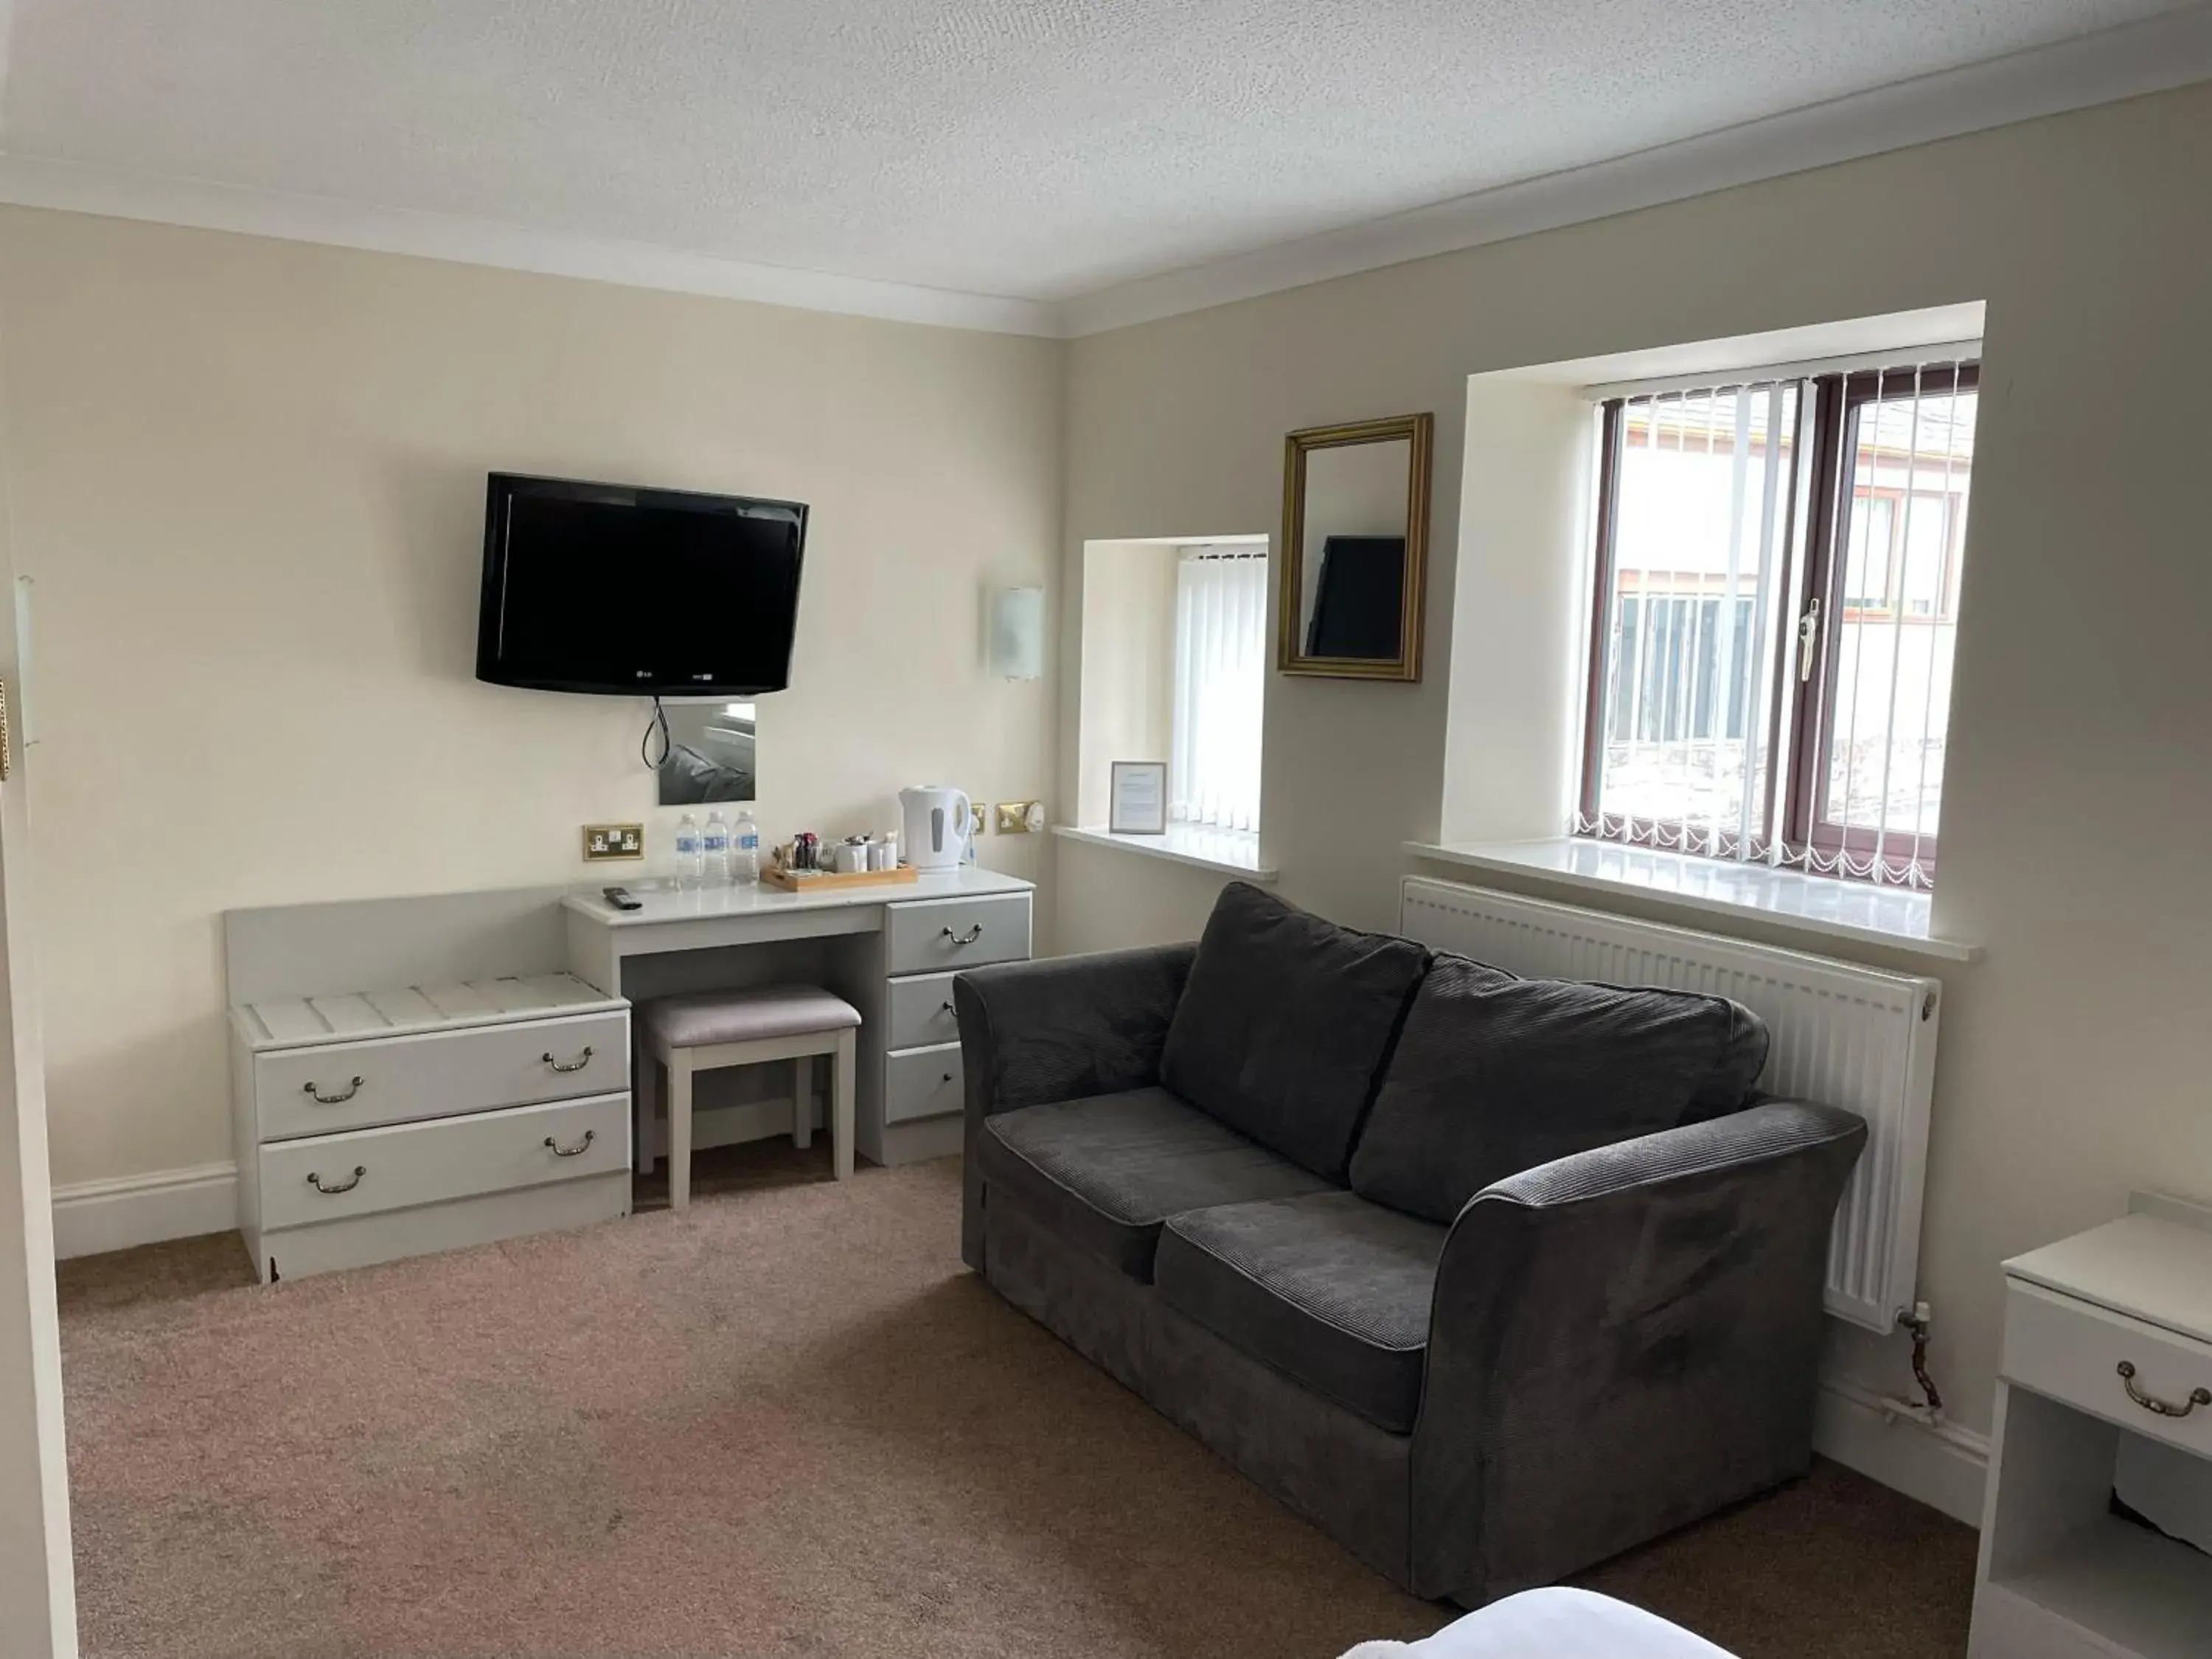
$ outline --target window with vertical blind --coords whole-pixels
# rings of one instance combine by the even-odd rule
[[[1936,871],[1953,653],[1971,482],[1978,376],[1972,361],[1939,361],[1638,392],[1601,404],[1592,641],[1577,833],[1709,856],[1772,863],[1821,873],[1924,889]]]
[[[1174,822],[1237,831],[1256,831],[1259,819],[1267,560],[1263,549],[1194,547],[1183,550],[1176,568],[1174,685],[1170,771],[1170,817]]]

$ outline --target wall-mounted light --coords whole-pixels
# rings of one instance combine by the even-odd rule
[[[1042,678],[1046,592],[1042,587],[1018,587],[994,591],[989,606],[988,659],[992,673],[1011,680],[1034,680]]]

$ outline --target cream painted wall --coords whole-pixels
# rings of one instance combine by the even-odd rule
[[[1086,549],[1082,565],[1079,767],[1073,823],[1103,826],[1109,818],[1111,764],[1115,761],[1168,761],[1173,729],[1176,615],[1180,547],[1166,543],[1094,543]]]
[[[1086,951],[1109,950],[1198,938],[1228,876],[1144,854],[1063,839],[1057,841],[1054,884],[1056,929],[1082,941],[1073,948]],[[1130,865],[1143,865],[1143,878],[1131,880]]]
[[[1585,649],[1560,649],[1588,629],[1589,519],[1594,482],[1594,415],[1578,390],[1504,373],[1474,376],[1468,382],[1440,818],[1443,840],[1527,840],[1559,834],[1573,797]]]
[[[2199,635],[2212,604],[2202,510],[2203,387],[2212,381],[2212,231],[2203,159],[2212,153],[2212,88],[2199,88],[1972,137],[1084,339],[1070,349],[1065,557],[1088,538],[1171,534],[1193,524],[1273,522],[1285,430],[1430,409],[1437,440],[1425,682],[1409,687],[1269,678],[1263,823],[1285,895],[1358,926],[1391,924],[1405,839],[1434,839],[1440,822],[1456,585],[1473,575],[1458,547],[1469,374],[1977,299],[1987,301],[1983,412],[1946,794],[1938,927],[1984,944],[1984,960],[1949,972],[1922,1261],[1938,1320],[1934,1358],[1962,1423],[1988,1424],[2005,1255],[2118,1214],[2132,1184],[2212,1196],[2212,1030],[2201,1009],[2212,898],[2200,826],[2212,817],[2212,689]],[[1201,896],[1181,872],[1102,849],[1058,893],[1060,947],[1130,942],[1135,916],[1188,937]],[[1899,1347],[1868,1340],[1838,1356],[1880,1387],[1902,1385]]]
[[[769,836],[888,826],[897,787],[924,778],[959,783],[979,800],[1045,796],[1054,769],[1053,682],[1008,683],[984,672],[980,631],[988,586],[1055,584],[1061,348],[1049,342],[845,318],[283,242],[13,209],[0,210],[0,298],[17,562],[37,582],[37,843],[54,1180],[70,1182],[228,1161],[219,914],[230,907],[586,878],[576,837],[583,821],[645,817],[666,829],[637,754],[645,704],[489,688],[471,678],[485,471],[505,469],[795,497],[814,507],[791,691],[761,700],[762,823]],[[1044,839],[989,837],[985,860],[1037,874]]]

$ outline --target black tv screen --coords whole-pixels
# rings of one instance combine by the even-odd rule
[[[1390,659],[1399,654],[1404,590],[1405,540],[1403,537],[1329,536],[1324,543],[1313,611],[1307,629],[1306,655],[1322,658]]]
[[[805,504],[497,474],[489,477],[477,676],[488,683],[562,691],[645,695],[750,696],[787,688],[808,510]]]

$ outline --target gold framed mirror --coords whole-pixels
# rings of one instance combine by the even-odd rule
[[[1278,669],[1286,674],[1408,682],[1420,679],[1433,418],[1427,413],[1291,432],[1285,441],[1283,537],[1278,576]]]

